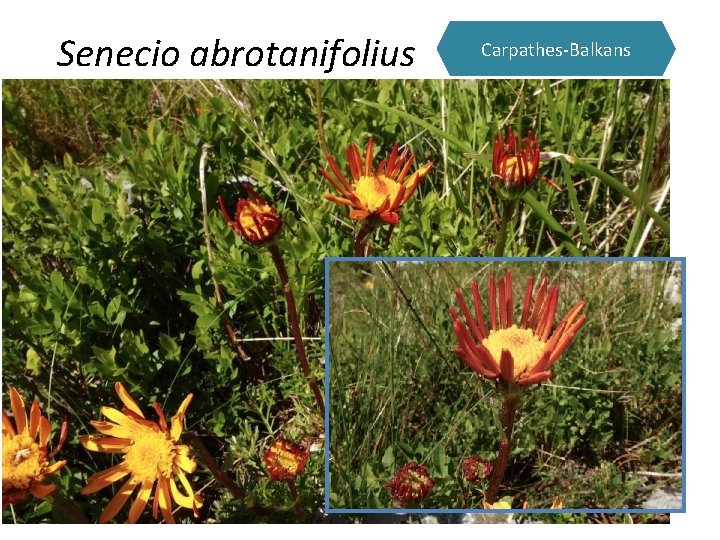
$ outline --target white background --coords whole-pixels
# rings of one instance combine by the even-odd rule
[[[670,526],[582,526],[526,526],[483,528],[476,526],[404,526],[397,528],[370,526],[238,526],[155,528],[142,527],[132,532],[143,537],[171,534],[189,538],[208,533],[230,538],[284,534],[287,538],[336,537],[359,538],[380,533],[428,538],[438,534],[477,538],[481,535],[584,537],[605,539],[608,535],[677,538],[684,534],[717,530],[718,468],[717,436],[717,376],[720,354],[713,341],[719,336],[717,303],[716,253],[720,151],[718,129],[718,19],[709,12],[712,2],[655,2],[635,0],[573,1],[463,1],[416,2],[361,0],[354,2],[287,1],[243,2],[160,2],[129,0],[113,3],[82,1],[40,2],[5,0],[0,9],[0,75],[4,78],[243,78],[322,77],[322,69],[297,69],[197,68],[184,61],[172,68],[61,68],[55,63],[66,59],[59,52],[59,44],[69,38],[83,44],[118,46],[154,46],[157,39],[180,48],[185,55],[197,45],[212,45],[217,37],[226,45],[311,45],[340,37],[363,44],[366,38],[380,39],[383,44],[416,46],[413,68],[336,68],[330,76],[344,78],[440,78],[448,76],[435,48],[449,20],[663,20],[677,50],[664,76],[671,78],[671,172],[672,176],[671,255],[687,257],[686,435],[687,514],[672,514]],[[95,533],[79,527],[24,527],[22,536]],[[110,539],[127,535],[127,527],[112,526],[101,529]]]

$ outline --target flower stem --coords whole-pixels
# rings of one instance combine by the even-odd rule
[[[391,224],[389,227],[385,237],[383,246],[383,250],[387,250],[389,246],[390,240],[393,233],[394,232],[395,224]]]
[[[374,227],[367,222],[364,222],[356,238],[354,246],[354,257],[368,257],[371,250],[371,246],[368,241],[370,236],[374,229]]]
[[[503,200],[503,211],[499,228],[497,233],[496,242],[494,253],[495,257],[503,256],[506,242],[508,225],[514,213],[516,200]]]
[[[488,489],[485,495],[485,502],[492,505],[496,500],[498,491],[509,459],[512,442],[512,435],[516,413],[519,407],[520,401],[520,396],[516,394],[504,395],[501,407],[501,419],[502,431],[498,457],[494,466]]]
[[[294,296],[291,288],[287,271],[281,254],[276,244],[271,243],[268,248],[270,252],[284,290],[286,300],[288,316],[290,320],[291,328],[301,366],[311,390],[314,395],[320,413],[323,419],[325,416],[325,406],[323,396],[319,386],[316,380],[312,378],[312,374],[308,363],[302,338]]]
[[[287,483],[289,487],[294,506],[295,515],[299,518],[304,517],[304,512],[299,496],[294,479],[288,479]]]

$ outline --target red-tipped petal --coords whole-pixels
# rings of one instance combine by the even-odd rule
[[[551,364],[565,352],[574,339],[576,333],[586,320],[586,317],[583,315],[573,324],[561,338],[551,354],[550,363]]]
[[[347,192],[352,191],[351,185],[342,172],[336,162],[332,156],[328,155],[327,157],[329,165],[337,180],[341,183],[344,188],[344,191]]]
[[[453,328],[460,345],[470,352],[481,361],[486,369],[496,374],[500,373],[499,365],[496,363],[488,349],[481,343],[475,343],[472,339],[466,326],[456,319],[453,325]]]
[[[15,427],[7,414],[2,410],[2,427],[3,431],[7,431],[11,435],[17,435]]]
[[[396,180],[398,183],[402,183],[414,161],[414,156],[410,155],[407,160],[397,177]]]
[[[16,388],[10,386],[9,390],[11,406],[14,418],[17,433],[20,434],[27,428],[27,417],[23,400]]]
[[[526,327],[531,328],[535,328],[540,317],[541,312],[545,299],[547,288],[547,278],[543,278],[540,285],[535,297],[535,301],[534,306]]]
[[[527,321],[530,314],[530,308],[532,300],[532,296],[534,285],[534,277],[531,276],[528,280],[528,283],[524,300],[520,326],[520,328],[526,328]]]
[[[347,154],[348,164],[351,172],[351,176],[354,181],[357,181],[362,175],[361,155],[358,147],[353,143],[347,150]]]
[[[455,289],[455,295],[461,310],[464,316],[466,321],[477,341],[481,342],[485,337],[480,331],[473,318],[459,289]]]
[[[497,330],[498,327],[496,319],[496,295],[495,278],[491,274],[489,284],[489,299],[490,321],[492,330]]]
[[[552,287],[549,292],[549,296],[541,318],[537,328],[536,333],[541,340],[546,341],[551,332],[555,317],[559,295],[559,291],[557,287]]]
[[[479,328],[483,339],[488,337],[488,332],[486,328],[484,317],[482,311],[482,301],[479,292],[479,288],[477,282],[473,280],[472,285],[472,291],[478,328]]]
[[[351,219],[360,220],[366,219],[370,214],[370,212],[366,210],[359,210],[355,209],[357,210],[352,210],[350,213],[350,217]]]
[[[39,402],[37,400],[33,400],[31,407],[30,419],[29,428],[29,437],[34,441],[37,435],[41,417]]]
[[[523,385],[527,385],[540,384],[546,380],[552,375],[552,371],[544,371],[528,375],[523,375],[518,379],[518,383]]]
[[[490,370],[485,367],[482,362],[481,359],[476,356],[470,351],[461,347],[457,347],[454,351],[468,367],[485,378],[493,379],[498,377],[498,373]]]
[[[373,172],[372,167],[373,157],[374,143],[372,138],[370,138],[367,143],[366,149],[365,162],[365,173],[364,171],[365,176],[373,176]]]
[[[398,213],[393,211],[385,212],[378,215],[379,218],[386,223],[393,225],[397,224],[399,222],[400,218]]]
[[[503,380],[509,383],[515,383],[514,370],[514,360],[511,353],[507,349],[503,349],[501,355],[500,362],[501,376]]]
[[[331,194],[325,194],[324,197],[328,201],[343,205],[352,206],[354,205],[353,202],[348,199],[337,197]]]
[[[498,281],[499,303],[499,310],[500,328],[507,328],[511,325],[507,318],[507,311],[506,307],[507,303],[507,290],[505,278],[500,277]]]
[[[505,306],[506,312],[506,325],[509,327],[514,324],[513,309],[513,302],[512,279],[512,271],[507,269],[505,282],[506,284],[506,302]]]
[[[348,192],[352,190],[347,188],[338,181],[338,179],[334,178],[328,173],[324,169],[320,169],[321,173],[328,182],[333,187],[341,194],[347,196]]]

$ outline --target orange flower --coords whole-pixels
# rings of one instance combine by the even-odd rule
[[[66,464],[65,460],[49,464],[50,460],[60,449],[64,443],[67,425],[63,423],[59,443],[54,452],[48,453],[47,445],[50,437],[51,426],[47,418],[41,415],[39,402],[35,399],[31,406],[29,420],[26,413],[24,401],[15,387],[9,387],[11,409],[13,413],[14,423],[3,410],[2,413],[2,506],[18,503],[24,499],[28,493],[39,499],[45,498],[56,490],[56,485],[43,483],[46,477],[58,471]]]
[[[459,289],[454,292],[465,320],[461,320],[456,310],[451,307],[450,312],[453,319],[453,328],[460,345],[454,351],[469,367],[484,377],[501,381],[509,385],[529,385],[541,383],[551,376],[550,366],[563,354],[587,318],[580,314],[586,302],[581,301],[574,306],[552,331],[560,291],[556,287],[548,287],[547,278],[543,279],[533,301],[534,277],[528,280],[521,319],[518,325],[513,320],[512,272],[508,270],[504,279],[499,277],[497,289],[494,276],[490,277],[489,294],[489,332],[483,316],[483,308],[477,283],[472,282],[475,317],[470,311]]]
[[[101,407],[101,413],[111,421],[92,421],[92,425],[105,436],[82,436],[79,441],[86,449],[98,452],[123,454],[122,461],[110,468],[91,476],[81,493],[86,495],[94,493],[129,475],[129,477],[104,509],[99,519],[101,523],[107,522],[115,516],[140,485],[139,490],[130,508],[128,522],[135,523],[142,513],[154,489],[152,517],[157,518],[159,508],[166,523],[173,523],[172,504],[173,499],[179,506],[192,509],[196,516],[198,508],[202,506],[202,499],[194,492],[185,474],[195,472],[196,464],[189,456],[189,446],[177,444],[183,429],[185,413],[192,399],[192,393],[185,398],[169,425],[159,404],[155,403],[154,408],[159,418],[159,423],[146,419],[138,405],[119,381],[114,388],[125,406],[122,411],[109,407]],[[186,494],[179,490],[175,481],[176,476],[180,481]]]
[[[354,143],[346,150],[352,183],[344,176],[333,157],[328,155],[328,162],[333,174],[321,168],[322,175],[343,197],[339,197],[331,194],[324,195],[327,200],[343,205],[351,206],[350,219],[364,220],[376,217],[388,224],[397,224],[400,217],[398,211],[406,203],[416,190],[419,183],[429,172],[434,164],[429,162],[423,165],[417,171],[407,176],[415,157],[410,154],[407,145],[400,154],[398,144],[394,145],[388,158],[381,161],[377,169],[373,171],[373,139],[368,139],[364,161],[361,157],[359,148]]]
[[[523,143],[517,138],[510,127],[506,136],[502,138],[499,134],[495,135],[493,150],[492,167],[493,178],[500,184],[499,188],[502,194],[508,197],[519,196],[539,179],[543,180],[559,191],[559,186],[550,180],[539,175],[540,155],[538,136],[529,131]]]
[[[308,460],[309,452],[294,443],[278,437],[269,447],[262,457],[270,475],[271,479],[279,481],[287,481],[295,479],[303,470]]]
[[[404,506],[421,501],[427,497],[435,484],[435,479],[429,476],[428,468],[424,465],[410,462],[396,472],[395,476],[391,480],[385,487],[389,491],[394,503]]]
[[[217,198],[223,215],[228,223],[236,233],[255,245],[262,245],[272,240],[281,228],[282,221],[276,210],[268,205],[251,187],[244,185],[250,196],[246,199],[240,198],[237,203],[236,212],[234,219],[229,216],[221,196]]]

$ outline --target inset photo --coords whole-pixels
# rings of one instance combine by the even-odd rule
[[[326,263],[326,371],[329,412],[326,511],[333,512],[624,512],[684,512],[684,259],[649,259],[328,259]]]

